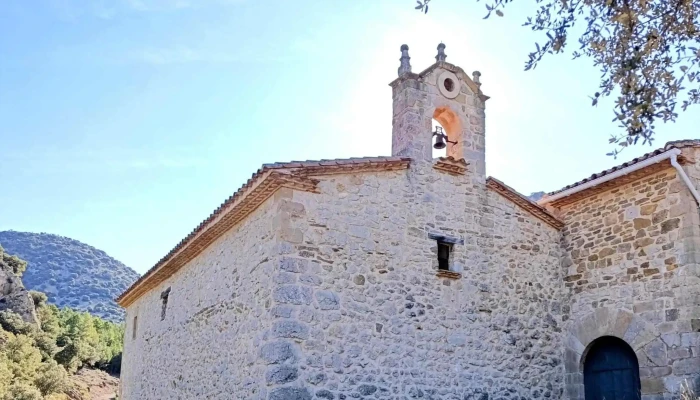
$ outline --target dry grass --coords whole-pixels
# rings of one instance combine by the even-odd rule
[[[681,400],[700,400],[700,397],[697,396],[694,389],[688,382],[689,381],[683,381],[685,382],[681,383],[680,390]]]

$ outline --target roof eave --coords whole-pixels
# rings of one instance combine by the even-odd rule
[[[553,204],[565,198],[585,191],[607,182],[620,178],[634,172],[669,159],[673,156],[680,156],[682,151],[677,148],[672,148],[661,153],[623,168],[604,175],[598,178],[594,179],[542,198],[536,203],[542,206]]]

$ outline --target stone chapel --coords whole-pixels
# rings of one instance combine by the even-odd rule
[[[442,43],[434,64],[417,74],[411,70],[407,45],[402,46],[398,77],[391,82],[393,104],[392,156],[267,164],[117,299],[127,311],[120,400],[188,399],[331,400],[339,399],[570,400],[675,400],[682,385],[700,385],[700,194],[700,141],[679,141],[565,187],[534,202],[497,179],[485,175],[485,105],[488,99],[481,89],[480,76],[447,62]],[[432,146],[448,148],[445,157],[433,158]],[[444,130],[431,128],[435,118]]]

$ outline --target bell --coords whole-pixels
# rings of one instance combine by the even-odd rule
[[[445,140],[446,136],[443,131],[443,127],[437,126],[436,125],[434,133],[433,131],[433,136],[436,136],[436,140],[434,145],[434,149],[443,149],[446,147]]]
[[[439,149],[444,149],[446,146],[444,139],[445,135],[443,134],[435,134],[436,138],[433,148],[436,149],[441,150]]]

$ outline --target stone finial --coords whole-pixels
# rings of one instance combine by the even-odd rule
[[[401,47],[401,52],[402,54],[400,60],[400,66],[398,69],[398,75],[401,76],[406,73],[412,72],[411,71],[410,58],[408,52],[409,48],[408,45],[404,44]]]
[[[480,78],[481,74],[479,71],[474,71],[472,80],[479,86],[481,86]]]
[[[438,52],[435,58],[436,60],[436,62],[445,62],[447,56],[446,55],[444,51],[444,50],[446,46],[444,43],[440,43],[437,48]]]

